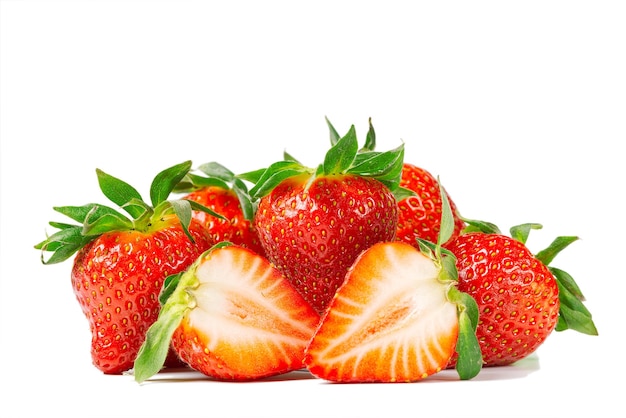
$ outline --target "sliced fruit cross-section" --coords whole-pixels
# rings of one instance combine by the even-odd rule
[[[135,379],[141,382],[159,371],[170,342],[181,359],[191,367],[211,377],[226,380],[250,380],[284,373],[302,368],[305,349],[319,321],[319,316],[281,274],[263,257],[248,249],[222,242],[205,253],[183,274],[170,277],[162,296],[166,300],[158,320],[149,330],[145,342],[135,363]]]

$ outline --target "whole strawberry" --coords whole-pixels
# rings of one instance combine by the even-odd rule
[[[211,238],[199,223],[191,218],[192,207],[200,209],[200,205],[186,201],[166,201],[172,189],[191,168],[191,162],[185,162],[162,171],[154,178],[150,192],[152,206],[145,203],[136,189],[124,182],[97,169],[97,174],[100,187],[105,196],[129,214],[130,218],[107,206],[96,204],[57,207],[53,208],[80,224],[75,225],[53,222],[49,223],[60,230],[35,246],[42,251],[42,262],[49,264],[62,262],[76,253],[71,274],[71,281],[77,299],[88,321],[92,335],[91,350],[93,364],[105,374],[119,374],[131,368],[149,327],[157,319],[160,308],[158,297],[166,277],[185,269],[204,251],[212,245]],[[53,252],[47,262],[43,256],[45,251]]]
[[[426,169],[404,162],[400,186],[416,193],[398,201],[399,216],[396,240],[407,242],[419,249],[418,238],[433,242],[437,242],[440,229],[440,224],[442,209],[442,200],[437,179]],[[466,225],[459,215],[455,204],[448,195],[448,200],[452,211],[454,222],[454,229],[449,241],[444,243],[444,247],[458,236]]]
[[[564,271],[547,266],[554,257],[577,237],[558,237],[550,247],[535,256],[525,244],[530,229],[539,228],[539,224],[524,224],[511,230],[512,238],[497,231],[487,233],[478,231],[466,233],[458,237],[450,244],[449,249],[456,257],[459,280],[458,289],[472,296],[477,302],[480,314],[476,334],[480,344],[485,366],[498,366],[507,365],[522,359],[534,352],[555,329],[560,330],[571,328],[590,335],[598,334],[590,315],[582,303],[583,297],[573,279]]]
[[[322,164],[315,170],[305,167],[294,161],[282,161],[274,164],[262,172],[251,191],[252,198],[259,198],[254,223],[267,256],[316,310],[322,313],[343,281],[347,270],[361,252],[378,242],[394,240],[397,226],[397,203],[392,191],[397,188],[400,179],[403,155],[403,146],[389,152],[359,152],[355,130],[353,126],[344,137],[335,139]]]
[[[204,226],[212,237],[215,243],[226,241],[251,249],[261,255],[265,255],[252,221],[254,209],[245,183],[231,171],[219,163],[213,162],[201,165],[198,169],[203,175],[189,173],[183,181],[173,191],[188,193],[182,198],[195,201],[223,216],[217,217],[201,210],[194,210],[192,216]]]

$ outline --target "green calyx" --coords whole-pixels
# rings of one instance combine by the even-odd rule
[[[559,312],[559,318],[555,330],[560,331],[571,329],[589,335],[598,335],[598,331],[593,321],[591,312],[584,306],[585,297],[576,282],[570,274],[560,269],[550,265],[553,260],[560,252],[571,244],[579,239],[577,236],[559,236],[552,241],[548,247],[535,254],[535,257],[547,267],[553,275],[557,283],[559,294],[560,307]],[[512,236],[515,237],[515,229],[520,227],[513,227],[511,231]],[[534,229],[542,228],[540,225]]]
[[[134,362],[133,373],[135,380],[140,383],[158,373],[164,365],[170,346],[172,336],[189,310],[193,309],[196,303],[192,291],[200,285],[195,272],[206,255],[216,249],[232,245],[228,242],[221,242],[209,249],[184,271],[167,277],[164,283],[159,299],[162,306],[158,318],[149,328],[143,343]]]
[[[189,193],[207,187],[218,187],[227,190],[231,190],[237,195],[245,219],[252,220],[254,215],[255,207],[245,182],[229,169],[217,162],[211,162],[200,165],[197,169],[201,174],[190,172],[176,185],[173,191],[175,193]]]
[[[52,264],[64,261],[85,245],[102,234],[115,231],[135,230],[146,232],[161,218],[172,213],[177,216],[186,234],[193,240],[188,230],[192,215],[192,209],[205,211],[217,217],[222,216],[199,204],[184,200],[167,200],[173,189],[187,174],[191,168],[191,161],[187,161],[168,168],[158,173],[152,181],[150,192],[151,204],[146,203],[136,189],[127,183],[96,168],[99,186],[104,195],[127,214],[105,205],[92,203],[81,206],[69,206],[53,207],[54,210],[70,218],[79,224],[52,222],[48,223],[59,230],[36,245],[35,249],[43,251],[41,259],[44,264]],[[46,260],[43,252],[52,252],[51,256]]]
[[[315,169],[304,166],[285,152],[285,160],[274,163],[267,168],[240,175],[240,177],[255,184],[250,191],[250,196],[254,199],[258,199],[269,193],[279,184],[288,178],[302,174],[309,174],[318,177],[339,174],[350,174],[373,178],[381,182],[393,192],[398,189],[402,173],[404,150],[403,144],[392,150],[385,152],[376,152],[371,148],[375,142],[375,135],[370,122],[370,129],[367,136],[366,146],[359,149],[356,132],[353,124],[345,135],[341,138],[327,118],[331,140],[331,147],[327,152],[322,163]]]
[[[479,317],[479,307],[472,296],[459,290],[457,286],[458,280],[458,272],[456,266],[456,257],[448,250],[441,246],[450,239],[454,230],[454,218],[448,196],[437,178],[442,198],[442,214],[437,244],[418,238],[418,243],[422,252],[433,260],[440,270],[439,281],[448,285],[447,299],[456,305],[459,324],[459,332],[455,349],[458,356],[455,367],[461,380],[468,380],[474,378],[482,369],[483,359],[476,333]]]
[[[599,335],[590,312],[584,304],[585,298],[578,285],[570,274],[560,269],[550,265],[554,258],[564,249],[580,238],[573,236],[559,236],[553,240],[547,248],[535,254],[536,258],[548,268],[556,280],[559,292],[560,309],[558,321],[555,330],[560,331],[571,329],[589,335]],[[526,223],[511,227],[509,232],[511,237],[526,245],[527,240],[531,230],[541,229],[543,225],[536,223]],[[492,234],[502,234],[497,226],[488,222],[464,219],[468,226],[463,232],[478,232]]]
[[[365,154],[374,152],[376,147],[376,133],[372,123],[371,118],[369,118],[368,123],[369,126],[364,145],[358,150],[357,159],[360,154]],[[397,180],[397,184],[387,185],[390,189],[398,202],[409,196],[415,195],[414,191],[399,186],[400,179],[402,174],[402,167],[404,160],[402,155],[402,160],[400,163],[400,170],[399,177]],[[331,145],[334,146],[341,138],[330,121],[326,117],[326,121],[329,128]],[[394,172],[395,175],[398,174]]]

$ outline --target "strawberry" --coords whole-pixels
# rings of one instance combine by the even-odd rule
[[[148,328],[157,318],[160,307],[158,297],[165,278],[186,268],[204,251],[212,245],[211,239],[201,225],[191,218],[191,208],[200,209],[200,205],[186,201],[166,201],[175,184],[181,180],[191,167],[191,162],[185,162],[160,172],[153,181],[150,192],[152,205],[148,205],[132,186],[98,169],[97,174],[100,187],[105,196],[131,215],[132,219],[105,205],[95,204],[55,207],[56,211],[76,221],[79,225],[50,222],[58,231],[34,247],[42,251],[42,263],[47,264],[59,263],[75,255],[71,272],[71,280],[76,298],[89,323],[92,335],[91,352],[94,366],[106,374],[119,374],[131,368]],[[43,258],[45,250],[53,252],[47,261]]]
[[[475,300],[456,289],[456,272],[454,268],[454,257],[443,255],[441,246],[437,245],[433,251],[424,240],[420,250],[405,242],[395,241],[374,244],[359,255],[347,273],[344,283],[339,287],[307,349],[305,357],[306,368],[315,376],[335,382],[409,382],[421,380],[446,368],[456,349],[459,354],[458,372],[461,379],[471,379],[480,372],[482,360],[474,331],[478,313]],[[445,221],[446,234],[451,233],[451,221]]]
[[[248,249],[225,242],[212,247],[184,272],[169,277],[161,298],[164,304],[158,319],[150,328],[134,366],[135,381],[142,382],[160,371],[170,343],[180,357],[192,368],[208,376],[221,380],[241,381],[250,380],[286,373],[303,367],[304,351],[319,321],[319,316],[268,260]]]
[[[402,171],[400,186],[412,191],[416,194],[398,200],[399,216],[396,238],[400,241],[404,241],[418,248],[417,237],[436,243],[439,232],[442,207],[442,201],[437,179],[431,173],[424,169],[409,163],[404,163]],[[454,218],[454,231],[448,243],[444,243],[444,247],[458,236],[464,228],[465,224],[449,194],[448,198]]]
[[[246,177],[255,184],[250,193],[252,197],[259,200],[254,219],[254,223],[267,256],[303,296],[318,312],[322,313],[343,281],[347,270],[361,252],[377,242],[394,240],[397,223],[397,204],[393,192],[400,180],[403,154],[403,146],[388,152],[359,152],[355,130],[354,125],[342,139],[330,132],[334,144],[326,154],[324,162],[316,170],[306,167],[295,161],[281,161],[255,173],[256,177]]]
[[[195,201],[223,216],[216,217],[202,210],[194,210],[192,217],[205,226],[211,235],[215,243],[226,241],[249,248],[263,256],[264,250],[261,245],[256,231],[252,223],[254,209],[246,186],[241,179],[237,178],[234,173],[218,163],[212,162],[197,167],[204,175],[189,173],[183,181],[175,188],[174,192],[188,192],[183,198]]]
[[[570,275],[559,269],[549,266],[550,261],[564,248],[575,241],[578,237],[559,237],[545,250],[534,256],[525,244],[530,230],[540,228],[540,224],[525,224],[511,229],[511,237],[504,235],[492,223],[456,238],[448,248],[457,258],[456,265],[458,269],[460,290],[469,294],[477,301],[480,315],[476,333],[481,347],[485,366],[498,366],[507,365],[526,357],[535,351],[555,329],[560,330],[571,328],[590,335],[598,335],[588,310],[582,303],[584,299],[580,290]]]
[[[440,226],[442,207],[442,200],[437,179],[429,171],[404,161],[399,186],[394,192],[397,198],[399,212],[396,239],[410,244],[419,249],[418,238],[433,242],[437,242]],[[454,229],[448,243],[458,236],[465,227],[465,223],[459,214],[455,203],[447,196],[452,211],[454,222]],[[373,151],[376,147],[376,134],[370,118],[366,140],[359,152]],[[338,134],[332,124],[326,120],[331,130],[331,143]]]

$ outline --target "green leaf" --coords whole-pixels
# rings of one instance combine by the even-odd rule
[[[330,133],[330,140],[331,146],[333,146],[339,141],[341,137],[340,136],[336,130],[327,117],[325,117],[326,122],[328,126]]]
[[[58,222],[51,221],[50,223],[49,221],[49,225],[53,226],[54,228],[61,229],[76,228],[77,226],[78,225],[62,223]]]
[[[584,302],[585,298],[581,290],[573,278],[570,274],[562,270],[552,266],[548,266],[548,268],[556,278],[557,282],[578,299]]]
[[[448,196],[441,184],[440,180],[441,179],[437,178],[441,198],[442,202],[442,210],[440,226],[440,231],[438,237],[438,246],[441,246],[448,241],[451,237],[454,231],[454,219],[451,207]]]
[[[113,213],[107,213],[101,216],[93,215],[88,215],[88,216],[83,225],[82,234],[86,236],[91,235],[100,235],[104,233],[114,231],[129,230],[133,229],[134,224],[121,214],[115,212]]]
[[[458,282],[458,271],[456,267],[456,257],[452,253],[448,253],[444,258],[441,254],[439,256],[441,260],[441,271],[440,275],[441,281],[446,282]],[[442,251],[441,247],[439,247],[439,251]]]
[[[539,252],[534,256],[544,264],[544,265],[548,266],[558,254],[572,243],[578,240],[579,238],[575,236],[559,236],[545,249]]]
[[[568,325],[567,325],[566,321],[563,316],[559,316],[558,319],[557,324],[555,328],[555,331],[560,332],[569,329]]]
[[[404,145],[402,145],[393,150],[385,152],[384,154],[390,153],[392,155],[396,157],[384,172],[380,174],[371,176],[384,184],[393,192],[398,188],[401,180],[404,160]]]
[[[194,184],[190,173],[184,177],[180,182],[175,185],[173,191],[172,189],[172,193],[176,193],[178,194],[185,193],[189,193],[194,191],[197,190],[198,186]]]
[[[104,195],[111,201],[121,207],[125,207],[126,204],[133,199],[142,200],[142,197],[136,189],[127,183],[115,177],[110,175],[99,169],[96,169],[96,172],[100,188]],[[124,209],[134,218],[139,216],[141,212],[136,212],[135,208],[132,206]]]
[[[556,279],[559,291],[559,300],[560,304],[559,319],[556,330],[560,331],[571,329],[589,335],[598,335],[597,329],[592,319],[592,316],[588,309],[584,306],[582,294],[571,276],[562,270],[550,267],[550,271],[552,272]]]
[[[418,195],[416,193],[416,192],[410,189],[402,187],[398,186],[400,187],[396,187],[393,191],[394,196],[397,202],[399,202],[409,197]]]
[[[154,212],[153,208],[151,207],[142,200],[133,198],[129,202],[125,204],[122,208],[128,212],[134,213],[135,224],[141,224],[141,220],[144,218],[149,218]]]
[[[360,150],[360,152],[374,151],[376,147],[376,134],[374,128],[372,124],[371,118],[370,117],[368,121],[369,127],[364,145]]]
[[[197,169],[207,175],[207,177],[212,178],[220,179],[227,183],[231,183],[235,178],[235,174],[230,170],[221,164],[217,162],[211,162],[200,165]]]
[[[233,189],[237,196],[241,207],[244,218],[252,222],[256,209],[249,194],[246,189],[244,184],[239,179],[235,179],[235,186]]]
[[[563,320],[566,325],[566,328],[557,329],[557,331],[562,331],[565,329],[571,329],[587,335],[598,336],[598,331],[591,317],[576,309],[572,309],[566,305],[565,306],[561,306],[559,314],[560,314],[559,320]]]
[[[382,183],[386,186],[393,192],[398,188],[401,179],[404,159],[404,143],[398,147],[392,150],[384,152],[362,152],[356,155],[353,165],[347,171],[347,173],[374,178]]]
[[[299,163],[298,159],[297,159],[291,154],[285,150],[283,153],[283,160],[288,161],[292,161],[298,163]]]
[[[69,206],[53,207],[54,210],[80,223],[84,223],[88,215],[92,214],[92,216],[102,216],[108,213],[117,213],[117,211],[109,207],[92,203],[81,206]],[[95,214],[91,213],[96,210]]]
[[[260,180],[267,169],[263,168],[264,169],[259,169],[252,171],[239,174],[236,175],[237,178],[247,181],[253,184],[255,184]],[[285,161],[288,162],[295,163],[299,165],[295,159],[291,160],[285,157]]]
[[[351,167],[347,171],[350,173],[376,178],[386,176],[390,178],[398,176],[398,161],[403,162],[403,154],[404,148],[402,144],[399,148],[385,152],[362,152],[357,155]],[[400,163],[400,175],[401,173],[402,165]]]
[[[188,237],[192,241],[190,242],[195,242],[195,240],[188,230],[189,226],[191,222],[192,216],[192,201],[184,199],[168,201],[180,221],[183,230]]]
[[[90,236],[84,236],[82,233],[82,226],[75,225],[70,227],[65,227],[52,235],[45,240],[35,245],[35,248],[41,250],[41,262],[46,265],[59,263],[68,259],[86,244],[96,237]],[[46,261],[44,252],[54,252]]]
[[[206,187],[219,187],[225,189],[230,189],[230,184],[224,180],[219,178],[213,177],[209,177],[201,176],[194,174],[190,173],[179,183],[175,187],[173,191],[179,193],[183,192],[185,193],[200,189]]]
[[[542,225],[537,223],[526,223],[524,224],[518,225],[510,228],[511,237],[524,244],[526,244],[531,229],[537,230],[542,228]]]
[[[348,133],[333,145],[326,154],[323,165],[324,175],[336,174],[343,174],[350,168],[358,152],[358,143],[354,126],[353,124],[348,132]]]
[[[279,161],[271,165],[266,169],[252,188],[249,193],[253,200],[264,196],[270,192],[279,184],[286,179],[299,174],[310,172],[310,169],[306,168],[295,162],[291,161]]]
[[[326,121],[330,131],[331,147],[325,155],[324,162],[313,169],[303,166],[294,158],[285,152],[283,161],[276,162],[267,168],[237,175],[237,178],[248,181],[254,184],[249,193],[252,203],[269,193],[279,184],[286,179],[301,174],[313,174],[311,181],[322,175],[343,174],[349,173],[355,175],[373,178],[381,182],[393,192],[398,188],[402,173],[404,153],[404,145],[386,152],[375,152],[375,132],[370,120],[370,127],[365,146],[359,151],[356,132],[353,124],[345,136],[341,138],[327,117]]]
[[[136,381],[140,383],[158,373],[163,366],[169,350],[172,336],[186,314],[196,303],[190,290],[197,287],[199,282],[195,272],[204,257],[204,253],[194,261],[185,271],[178,275],[168,276],[161,292],[166,292],[168,296],[160,295],[159,300],[163,303],[158,318],[150,327],[146,333],[146,337],[139,351],[134,363],[133,373]]]
[[[225,242],[215,245],[201,255],[183,272],[179,274],[168,276],[165,281],[159,300],[162,305],[158,318],[149,328],[144,341],[135,360],[133,370],[135,380],[140,383],[155,375],[162,369],[170,347],[172,336],[188,312],[196,306],[193,290],[198,288],[199,282],[196,273],[199,266],[203,261],[208,253],[216,249],[233,244]]]
[[[170,346],[172,336],[180,324],[185,314],[189,308],[188,304],[182,303],[165,304],[162,308],[157,321],[151,325],[146,334],[146,337],[138,353],[134,363],[133,373],[136,381],[140,383],[146,380],[159,372],[162,368],[165,362]]]
[[[466,223],[466,227],[464,228],[463,233],[475,232],[479,232],[489,234],[501,234],[501,230],[494,224],[486,221],[476,220],[461,217],[464,223]]]
[[[156,208],[161,203],[167,200],[167,199],[176,186],[189,172],[192,166],[192,161],[185,161],[185,162],[175,165],[158,173],[153,180],[150,189],[150,195],[152,206]]]
[[[206,176],[202,176],[191,173],[187,174],[184,180],[175,187],[175,191],[193,191],[208,187],[217,187],[226,190],[232,190],[238,198],[245,219],[252,220],[254,213],[254,207],[246,185],[242,179],[237,176],[230,170],[224,166],[216,162],[212,162],[201,165],[198,169]],[[192,203],[195,210],[200,210],[225,220],[223,216],[199,204]],[[260,170],[258,176],[259,179],[264,170]]]
[[[159,301],[161,306],[165,305],[167,301],[173,293],[178,285],[183,274],[183,272],[179,272],[181,273],[174,274],[167,276],[163,284],[161,291],[159,295]]]
[[[459,333],[456,348],[458,356],[456,364],[456,370],[461,380],[468,380],[478,375],[482,368],[483,361],[481,349],[476,335],[479,313],[477,303],[471,296],[466,293],[458,291],[457,287],[451,287],[449,294],[449,299],[453,302],[457,304],[459,323]]]
[[[416,238],[420,251],[424,255],[432,260],[436,259],[435,258],[435,255],[438,251],[437,246],[436,244],[421,238]]]

